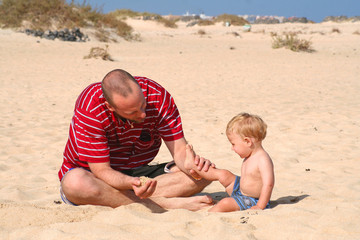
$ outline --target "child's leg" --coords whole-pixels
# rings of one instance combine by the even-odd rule
[[[230,196],[219,201],[219,202],[207,211],[212,212],[226,212],[239,211],[240,209],[240,208],[236,202],[235,199],[231,198]]]
[[[191,145],[188,144],[186,147],[186,156],[185,160],[184,165],[186,169],[191,169],[195,171],[197,173],[203,178],[210,181],[219,181],[225,188],[228,194],[231,195],[236,176],[229,171],[224,169],[217,169],[211,166],[207,172],[198,170],[194,163],[195,155]]]

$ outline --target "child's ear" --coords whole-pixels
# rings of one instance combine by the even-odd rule
[[[253,145],[252,144],[252,140],[248,137],[245,137],[244,140],[245,143],[249,146]]]

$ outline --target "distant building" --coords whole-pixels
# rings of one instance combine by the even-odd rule
[[[205,20],[211,20],[215,17],[211,16],[208,16],[204,14],[200,14],[200,19]]]
[[[239,15],[239,17],[242,17],[250,23],[253,24],[275,24],[289,22],[293,22],[306,23],[309,21],[304,17],[299,18],[297,17],[293,17],[287,18],[283,16],[269,16],[249,15]]]
[[[238,15],[238,16],[243,18],[249,22],[249,23],[253,24],[255,21],[257,17],[256,15]]]
[[[181,16],[181,20],[187,22],[189,21],[202,19],[203,20],[212,20],[213,18],[212,16],[208,16],[204,14],[203,13],[199,15],[195,14],[190,14],[188,10],[186,13]]]

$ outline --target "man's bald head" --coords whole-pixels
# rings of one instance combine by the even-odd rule
[[[133,93],[133,89],[132,87],[134,83],[139,86],[138,82],[127,72],[121,69],[115,69],[110,72],[106,75],[102,81],[101,85],[104,96],[106,100],[110,105],[115,106],[113,100],[113,95],[116,94],[120,95],[126,98],[129,95]]]

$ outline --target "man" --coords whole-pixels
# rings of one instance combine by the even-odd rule
[[[79,205],[89,204],[116,207],[136,202],[147,204],[154,203],[166,209],[181,208],[192,210],[198,210],[212,205],[212,199],[208,196],[199,196],[189,197],[201,191],[209,182],[205,180],[196,181],[188,174],[193,174],[196,179],[196,172],[185,169],[183,164],[186,154],[186,141],[184,137],[180,115],[172,97],[165,89],[155,82],[145,77],[134,77],[119,68],[108,73],[101,83],[94,83],[89,86],[81,93],[76,102],[74,113],[69,132],[69,138],[65,148],[63,163],[59,172],[59,178],[61,182],[60,192],[63,200],[68,204]],[[171,162],[157,165],[148,165],[158,153],[162,138],[173,158],[175,165]],[[207,170],[211,164],[209,160],[202,158],[197,158],[197,168]],[[142,175],[153,178],[142,185],[139,179]]]

